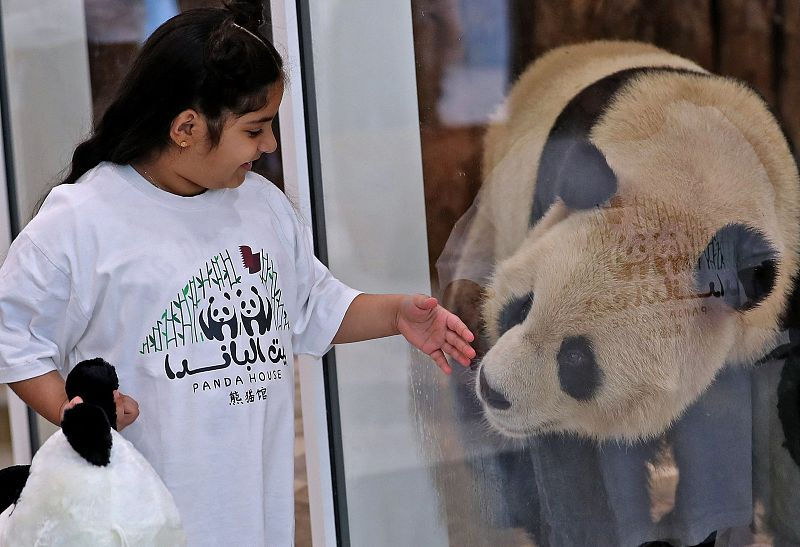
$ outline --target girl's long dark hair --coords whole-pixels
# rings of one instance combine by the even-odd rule
[[[234,0],[226,3],[225,8],[202,8],[181,13],[164,23],[149,37],[120,86],[117,96],[97,124],[91,136],[75,148],[69,172],[60,184],[74,184],[82,175],[103,161],[126,164],[147,158],[170,145],[169,132],[172,120],[183,110],[193,108],[207,118],[212,147],[218,143],[226,114],[239,115],[264,107],[270,86],[283,78],[283,62],[273,45],[259,34],[259,28],[263,23],[263,8],[260,0]]]

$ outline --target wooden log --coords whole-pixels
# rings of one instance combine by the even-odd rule
[[[412,0],[412,23],[413,27],[418,99],[421,126],[436,126],[440,123],[437,106],[442,90],[442,82],[446,66],[457,59],[463,53],[460,40],[463,32],[456,4],[451,0]]]
[[[636,39],[654,44],[671,52],[689,59],[710,70],[714,70],[714,38],[711,0],[698,0],[677,2],[673,0],[658,0],[650,3],[640,2],[641,20],[636,35]]]
[[[479,126],[451,127],[423,127],[421,129],[422,154],[428,245],[432,282],[436,285],[438,280],[435,264],[443,249],[451,231],[456,222],[466,211],[475,197],[481,183],[480,174],[480,162],[484,129]]]
[[[517,77],[529,62],[548,50],[561,45],[600,39],[613,40],[638,40],[655,44],[675,53],[691,59],[705,67],[712,67],[714,55],[710,0],[696,0],[692,2],[675,2],[671,0],[655,0],[646,3],[636,0],[511,0],[510,4],[512,64],[512,74]]]
[[[791,0],[783,2],[783,7],[781,31],[782,31],[781,73],[779,81],[779,106],[778,110],[785,129],[793,143],[796,151],[800,152],[800,2]]]
[[[776,103],[776,90],[774,86],[774,72],[773,23],[776,13],[775,0],[718,0],[719,10],[719,63],[717,72],[744,80],[750,84],[774,107]]]

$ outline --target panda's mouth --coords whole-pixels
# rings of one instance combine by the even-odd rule
[[[556,420],[546,420],[530,426],[522,427],[516,427],[503,422],[492,416],[491,411],[485,411],[485,415],[490,426],[495,430],[505,436],[517,439],[523,439],[548,432],[554,430],[557,424]]]
[[[524,439],[532,436],[536,434],[536,430],[531,430],[513,429],[505,427],[498,428],[499,432],[506,436],[517,439]]]

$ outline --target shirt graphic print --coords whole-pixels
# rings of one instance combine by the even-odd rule
[[[163,363],[163,377],[173,382],[190,383],[193,396],[224,390],[228,393],[227,404],[231,406],[256,403],[267,399],[269,383],[286,379],[290,372],[283,337],[291,329],[279,282],[279,275],[269,254],[263,250],[254,252],[249,245],[241,245],[236,249],[220,252],[201,265],[166,305],[162,314],[151,326],[139,349],[140,355],[158,354]],[[196,344],[211,346],[200,352],[187,353],[187,347]],[[202,361],[193,361],[192,356],[202,355]]]

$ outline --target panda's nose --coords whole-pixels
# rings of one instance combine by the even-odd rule
[[[505,396],[491,387],[486,379],[484,372],[484,368],[482,367],[479,374],[479,382],[481,394],[488,405],[497,409],[504,410],[511,407],[511,403],[505,397]]]

